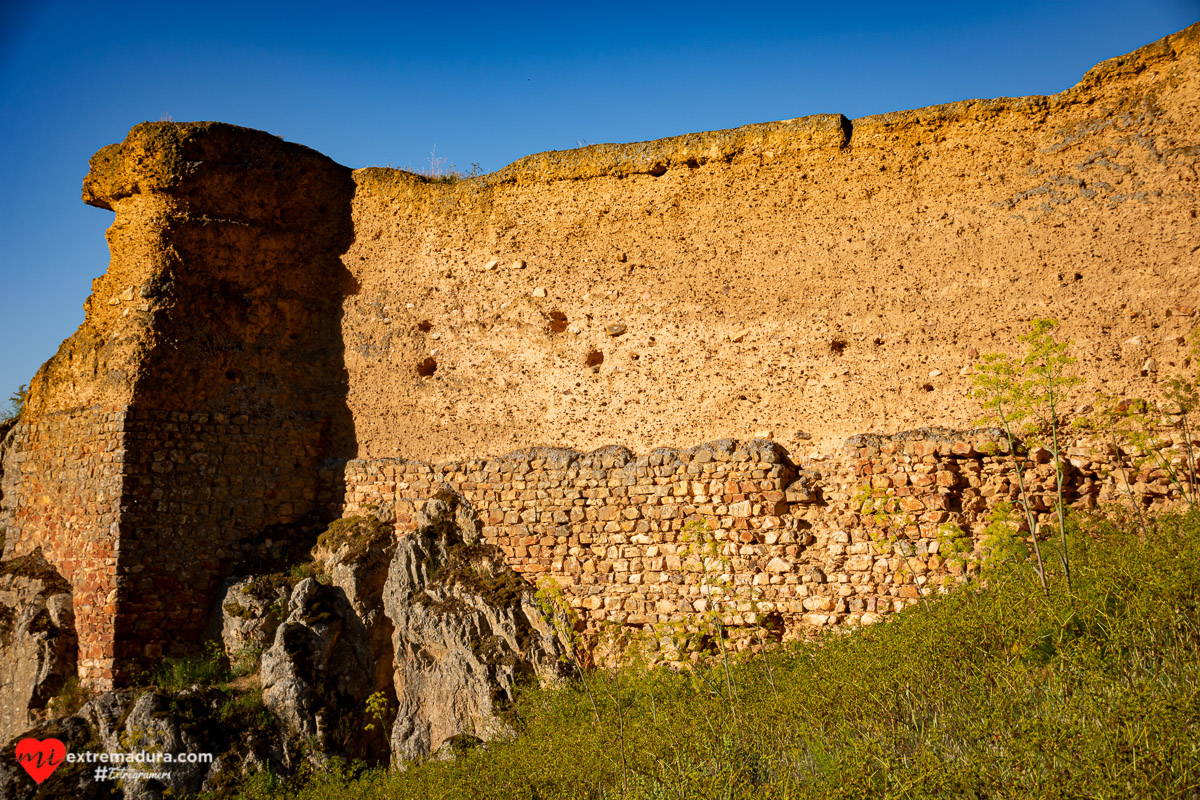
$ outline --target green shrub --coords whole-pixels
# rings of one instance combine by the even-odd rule
[[[150,669],[141,682],[151,684],[166,692],[176,692],[198,684],[203,686],[216,685],[230,680],[232,676],[229,664],[220,645],[210,641],[202,654],[182,657],[165,657]]]
[[[23,384],[17,388],[17,390],[10,395],[8,407],[0,410],[0,426],[19,417],[24,407],[28,392],[28,385]]]
[[[93,693],[81,683],[77,676],[71,675],[64,683],[57,694],[48,702],[48,709],[53,717],[60,717],[72,715],[82,707],[91,698]]]

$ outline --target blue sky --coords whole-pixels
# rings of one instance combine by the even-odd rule
[[[571,3],[559,4],[389,3],[289,4],[65,2],[0,0],[0,397],[0,405],[78,326],[91,281],[108,267],[104,232],[113,215],[83,205],[78,197],[89,157],[143,120],[220,120],[265,130],[320,150],[345,165],[429,168],[431,154],[465,170],[474,162],[489,172],[530,153],[602,142],[629,142],[825,112],[853,117],[969,98],[1053,93],[1073,85],[1092,64],[1138,47],[1200,20],[1200,0],[974,3]]]

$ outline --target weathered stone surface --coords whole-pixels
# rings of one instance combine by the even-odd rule
[[[488,741],[506,730],[498,714],[519,679],[557,674],[563,651],[551,628],[537,608],[532,588],[505,564],[501,553],[493,546],[480,543],[480,522],[460,495],[445,490],[421,508],[416,531],[398,543],[384,592],[384,607],[394,626],[395,687],[399,708],[392,734],[392,752],[396,760],[414,759],[433,753],[454,737],[466,735]]]
[[[115,212],[109,272],[94,282],[83,325],[32,378],[28,400],[5,455],[0,517],[8,555],[22,555],[38,547],[74,586],[82,677],[100,687],[131,678],[162,655],[194,651],[228,568],[266,527],[297,521],[317,507],[322,460],[347,453],[350,426],[345,407],[344,355],[338,323],[349,278],[339,258],[353,237],[349,206],[354,187],[350,171],[309,149],[234,125],[207,123],[144,123],[94,157],[84,187],[84,201]]]
[[[351,635],[365,651],[368,665],[373,665],[371,682],[375,688],[390,687],[393,673],[392,625],[384,611],[382,596],[395,548],[394,529],[382,523],[374,516],[339,520],[331,525],[318,543],[317,556],[332,586],[341,590],[354,614],[345,620],[351,629]]]
[[[112,782],[98,782],[94,780],[93,766],[82,764],[62,764],[40,785],[36,784],[17,762],[15,751],[17,741],[27,735],[41,740],[52,738],[62,741],[69,753],[100,747],[95,732],[85,720],[75,715],[62,719],[46,721],[27,731],[21,737],[9,739],[0,752],[0,800],[58,800],[65,798],[84,800],[110,800],[119,797]]]
[[[374,681],[375,668],[364,630],[344,592],[340,588],[308,578],[296,584],[289,600],[289,615],[276,631],[274,643],[262,656],[261,677],[264,705],[279,718],[286,733],[293,738],[313,737],[322,752],[377,757],[387,750],[381,734],[365,730],[366,700],[378,688]]]
[[[45,716],[49,702],[76,672],[77,640],[69,585],[42,557],[38,550],[26,556],[0,563],[0,741],[5,741]]]
[[[272,642],[282,617],[278,612],[280,597],[264,596],[253,579],[247,578],[230,582],[220,602],[221,626],[221,637],[225,651],[232,657],[247,649],[265,650]]]

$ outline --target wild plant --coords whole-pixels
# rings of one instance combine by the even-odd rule
[[[1114,483],[1122,484],[1128,502],[1136,517],[1139,532],[1145,530],[1146,520],[1140,499],[1135,495],[1129,471],[1120,460],[1125,454],[1132,457],[1132,467],[1140,467],[1140,460],[1133,454],[1139,451],[1139,445],[1134,443],[1143,441],[1145,430],[1141,423],[1144,401],[1137,399],[1123,399],[1103,394],[1096,399],[1094,409],[1090,415],[1077,419],[1074,424],[1078,428],[1104,439],[1110,451],[1118,460],[1117,467],[1108,471],[1108,475],[1114,479]]]
[[[372,731],[377,727],[384,731],[388,731],[394,712],[386,693],[381,690],[370,694],[365,703],[365,717],[367,721],[364,725],[364,731]]]
[[[958,525],[950,522],[939,524],[937,539],[938,548],[937,553],[949,568],[965,573],[973,559],[974,549],[974,541],[971,535],[966,532]],[[944,577],[941,591],[945,592],[956,585],[956,577],[952,574]]]
[[[682,543],[679,553],[684,569],[698,573],[698,586],[701,597],[695,604],[700,612],[697,622],[701,630],[710,629],[719,649],[725,687],[723,697],[735,722],[737,717],[737,693],[730,666],[730,658],[726,641],[728,634],[723,615],[722,600],[729,597],[733,588],[732,565],[706,519],[697,517],[686,521],[680,537]]]
[[[1066,542],[1066,507],[1064,493],[1064,462],[1060,437],[1061,422],[1059,408],[1067,391],[1079,382],[1079,377],[1066,374],[1075,359],[1066,354],[1071,342],[1058,340],[1054,334],[1059,322],[1049,319],[1034,319],[1029,332],[1017,338],[1026,346],[1025,356],[1018,360],[1002,353],[985,354],[974,380],[975,394],[989,414],[984,421],[998,423],[1004,431],[1018,486],[1018,501],[1024,514],[1036,560],[1036,573],[1044,595],[1049,593],[1046,572],[1038,539],[1038,521],[1019,451],[1023,445],[1036,444],[1048,450],[1053,461],[1056,485],[1055,512],[1059,538],[1058,553],[1069,593],[1071,589],[1071,574]]]
[[[1200,328],[1193,335],[1187,363],[1194,372],[1167,378],[1163,392],[1164,402],[1157,408],[1145,399],[1101,396],[1092,415],[1078,421],[1078,426],[1104,437],[1116,456],[1129,455],[1134,470],[1158,471],[1188,507],[1195,507],[1200,499],[1200,460],[1197,456],[1192,416],[1200,406]],[[1127,496],[1137,515],[1140,528],[1145,529],[1146,521],[1126,470],[1118,470],[1122,475]],[[1175,453],[1175,443],[1167,433],[1172,429],[1178,437],[1179,451]]]
[[[20,386],[10,395],[8,407],[4,409],[0,409],[0,424],[4,423],[17,418],[21,415],[23,409],[28,395],[28,385],[24,384]]]
[[[551,623],[557,636],[564,646],[563,662],[570,664],[584,688],[589,700],[597,726],[602,726],[601,717],[592,687],[589,681],[584,661],[585,644],[580,630],[583,626],[578,614],[567,598],[561,585],[551,577],[545,575],[539,583],[535,597],[539,610]]]

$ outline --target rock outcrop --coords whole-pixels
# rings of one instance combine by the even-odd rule
[[[273,644],[263,655],[261,672],[265,705],[277,715],[292,736],[313,737],[322,751],[387,762],[388,748],[382,720],[373,718],[385,708],[393,708],[391,626],[382,609],[382,593],[394,544],[391,530],[373,518],[357,517],[334,522],[320,538],[316,550],[322,568],[319,580],[310,577],[296,584],[287,602],[287,618],[275,632]],[[260,624],[252,616],[246,624]],[[374,706],[367,701],[377,695]]]
[[[219,685],[195,685],[171,692],[158,687],[105,691],[65,718],[36,721],[36,712],[74,670],[70,604],[65,582],[35,554],[6,563],[0,586],[20,612],[6,626],[5,646],[20,669],[1,684],[10,697],[6,755],[0,754],[0,799],[67,797],[144,799],[224,791],[249,773],[265,769],[287,776],[305,761],[318,767],[332,756],[394,764],[435,754],[447,744],[493,739],[507,731],[500,714],[520,680],[558,676],[563,649],[536,605],[532,587],[506,564],[498,548],[481,542],[479,518],[462,496],[446,488],[421,508],[418,530],[396,542],[394,528],[369,515],[337,520],[319,537],[314,561],[291,566],[288,571],[231,580],[216,611],[225,654],[235,665],[269,641],[258,671],[259,696],[253,674]],[[213,761],[175,764],[163,770],[151,764],[134,765],[144,776],[115,781],[95,774],[95,764],[64,764],[39,787],[18,766],[12,749],[25,737],[61,739],[69,752],[211,753]]]
[[[287,733],[294,738],[313,737],[322,752],[379,758],[387,752],[382,737],[367,730],[367,700],[376,690],[374,661],[359,620],[341,588],[309,578],[298,583],[289,599],[289,617],[278,627],[273,646],[263,654],[261,674],[264,704],[280,719]]]
[[[499,549],[481,542],[479,519],[461,495],[446,489],[423,506],[416,531],[394,544],[390,528],[367,516],[338,521],[322,536],[316,551],[323,561],[320,579],[307,578],[296,585],[288,601],[288,615],[262,659],[263,700],[292,737],[312,737],[323,751],[397,762],[428,757],[449,740],[489,740],[505,732],[500,713],[519,682],[557,674],[563,651],[550,625],[537,608],[533,588],[506,564]],[[390,725],[390,746],[385,740],[385,725]]]
[[[230,581],[220,602],[220,634],[225,651],[234,655],[251,649],[265,650],[273,641],[282,616],[275,612],[281,602],[286,603],[287,595],[281,598],[262,591],[259,583],[251,577]]]
[[[461,736],[488,741],[506,732],[500,713],[519,681],[556,675],[562,662],[563,648],[535,602],[533,588],[506,565],[498,548],[481,542],[479,521],[461,495],[443,490],[420,510],[417,531],[399,542],[383,595],[384,607],[394,626],[395,690],[399,705],[391,739],[394,760],[416,759],[437,751],[446,742]]]
[[[0,708],[0,741],[4,741],[46,716],[48,703],[76,673],[77,643],[69,584],[43,559],[40,549],[28,555],[0,564]]]

